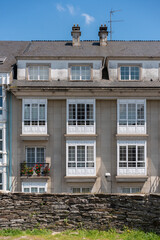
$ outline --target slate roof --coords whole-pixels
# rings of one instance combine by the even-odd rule
[[[123,81],[125,82],[119,81],[102,80],[94,81],[78,81],[76,82],[63,80],[57,81],[56,80],[52,81],[27,81],[17,80],[13,80],[11,87],[12,89],[25,88],[50,88],[82,88],[80,87],[87,88],[149,88],[155,88],[160,87],[160,81],[132,81],[134,82],[128,81]]]
[[[28,42],[18,41],[0,41],[0,58],[5,57],[6,57],[6,59],[3,64],[0,64],[0,72],[10,72],[12,68],[12,67],[16,62],[15,56],[22,54],[22,53],[28,44]]]
[[[10,72],[13,66],[16,62],[16,57],[41,57],[73,57],[116,57],[156,57],[160,58],[160,41],[109,41],[106,47],[99,46],[99,41],[81,41],[81,47],[73,47],[71,41],[0,41],[0,57],[7,57],[4,64],[0,64],[0,72]]]
[[[71,41],[65,42],[67,41],[31,41],[26,48],[21,56],[27,57],[31,56],[38,57],[46,56],[53,57],[51,56],[60,57],[99,57],[136,57],[160,57],[160,41],[108,41],[108,42],[107,46],[99,46],[99,41],[81,41],[81,46],[79,47],[73,47]]]

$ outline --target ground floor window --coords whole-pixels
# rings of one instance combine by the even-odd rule
[[[121,190],[122,193],[128,193],[126,194],[131,193],[140,193],[141,192],[141,188],[139,187],[122,187]]]
[[[75,187],[73,188],[72,189],[72,193],[90,193],[91,192],[91,188],[87,187],[88,188],[84,187],[86,188],[82,187],[76,187],[78,188]]]
[[[23,182],[22,185],[22,192],[29,193],[43,193],[47,192],[47,183],[45,182]]]

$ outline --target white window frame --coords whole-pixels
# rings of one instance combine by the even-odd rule
[[[146,99],[118,99],[117,104],[117,133],[120,134],[146,134]],[[135,104],[136,106],[136,112],[135,125],[129,125],[128,120],[128,104]],[[137,116],[137,105],[139,104],[143,104],[144,106],[144,119],[138,119]],[[126,118],[124,119],[120,119],[120,104],[125,104],[126,106]],[[120,120],[128,121],[126,125],[120,125]],[[141,121],[145,120],[144,121],[144,125],[139,125],[137,124],[138,120]]]
[[[92,64],[71,64],[69,65],[70,67],[70,80],[75,81],[90,81],[92,78],[91,72],[92,66]],[[88,79],[82,79],[83,74],[82,73],[82,67],[89,67],[89,70],[90,74]],[[73,78],[72,73],[72,68],[74,67],[78,67],[79,69],[79,74],[80,72],[79,76],[79,79],[77,79]]]
[[[134,194],[142,192],[141,191],[141,187],[122,187],[121,189],[121,193],[122,193],[126,194]],[[130,191],[127,193],[128,192],[125,193],[124,190],[124,189],[128,189]],[[134,191],[137,190],[139,191]]]
[[[27,146],[25,149],[26,159],[26,163],[29,164],[29,163],[33,164],[31,163],[36,164],[44,163],[45,165],[46,160],[45,162],[46,148],[42,146],[35,146],[37,147],[33,146]],[[35,150],[35,159],[34,160],[36,161],[32,162],[28,162],[27,155],[27,149],[29,148],[34,148]],[[37,162],[37,148],[43,148],[44,150],[44,162]]]
[[[120,68],[120,80],[123,81],[139,81],[140,79],[140,66],[134,65],[129,65],[131,66],[125,65],[121,65]],[[133,67],[137,67],[139,70],[139,78],[137,79],[131,79],[131,68]],[[121,74],[121,68],[124,67],[130,68],[129,69],[129,79],[122,79]]]
[[[67,102],[67,123],[66,127],[67,131],[67,134],[95,134],[96,125],[95,110],[95,99],[68,99]],[[78,125],[77,116],[77,105],[80,104],[85,104],[85,120],[84,118],[85,124],[83,125]],[[74,119],[69,119],[69,106],[70,104],[74,104],[76,107],[76,118]],[[87,107],[86,109],[87,104],[93,104],[93,119],[87,119]],[[69,125],[69,120],[72,121],[76,121],[76,125]],[[93,125],[87,125],[86,122],[89,121],[93,121]]]
[[[29,188],[29,193],[31,193],[31,188],[37,188],[38,190],[37,194],[38,192],[39,194],[39,189],[41,188],[45,188],[45,192],[44,193],[48,192],[47,191],[47,186],[48,188],[47,184],[48,186],[47,182],[22,182],[22,191],[23,193],[25,188]]]
[[[44,65],[46,64],[42,65],[44,64],[39,65],[33,64],[34,65],[30,64],[32,65],[28,65],[28,80],[33,81],[48,81],[49,79],[49,65]],[[35,79],[33,79],[33,76],[32,78],[30,73],[31,69],[32,68],[37,68],[37,78]],[[46,75],[47,77],[46,79],[44,73],[42,74],[43,78],[42,80],[40,76],[41,76],[41,69],[39,68],[41,68],[44,67],[48,70],[48,74]]]
[[[22,134],[37,134],[35,135],[47,134],[47,99],[23,99],[23,103],[22,118]],[[32,125],[32,104],[38,104],[38,121],[37,125]],[[45,106],[45,117],[44,122],[45,120],[45,125],[40,125],[39,122],[40,122],[39,115],[39,106],[40,104],[44,104]],[[24,119],[25,108],[25,104],[29,104],[30,106],[30,117],[28,121],[29,122],[30,122],[30,125],[25,125],[25,120],[27,121],[26,119]]]
[[[66,143],[66,176],[96,176],[96,141],[69,141],[69,139]],[[85,167],[77,167],[77,146],[85,146],[85,159],[84,164],[85,162]],[[94,167],[87,167],[87,146],[93,146],[94,155],[94,159],[92,163],[94,163]],[[74,164],[75,162],[75,167],[68,167],[68,163],[70,163],[68,157],[69,150],[68,152],[68,150],[70,146],[74,146],[75,148],[75,159]]]
[[[122,141],[118,140],[117,143],[117,175],[147,175],[147,157],[146,152],[147,150],[146,145],[147,145],[146,141]],[[128,167],[128,146],[132,146],[130,145],[136,146],[136,167]],[[139,167],[137,166],[138,158],[137,147],[140,146],[144,146],[144,162],[145,166],[143,167]],[[126,160],[127,166],[125,167],[121,167],[119,166],[120,162],[120,146],[126,146]]]

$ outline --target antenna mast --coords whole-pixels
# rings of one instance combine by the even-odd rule
[[[112,28],[112,22],[120,22],[124,20],[112,20],[112,16],[115,12],[122,11],[120,10],[112,10],[111,8],[110,15],[110,21],[108,21],[110,24],[110,40],[112,40],[112,31],[113,33]]]

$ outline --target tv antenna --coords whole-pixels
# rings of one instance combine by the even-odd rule
[[[110,20],[108,21],[110,24],[110,32],[109,30],[110,36],[110,40],[112,40],[112,32],[113,34],[112,27],[112,22],[121,22],[124,20],[112,20],[112,15],[116,12],[123,11],[121,10],[112,10],[111,8],[110,13]]]

